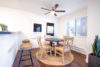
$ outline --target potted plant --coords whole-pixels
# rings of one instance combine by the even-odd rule
[[[88,67],[100,67],[100,40],[97,34],[95,37],[95,38],[94,42],[92,46],[93,53],[89,54],[89,60]]]
[[[7,30],[7,25],[3,24],[0,24],[1,29],[2,27],[2,32],[6,32]]]

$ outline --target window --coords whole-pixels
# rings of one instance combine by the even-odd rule
[[[87,36],[87,17],[82,17],[77,19],[71,20],[70,19],[67,23],[67,35],[74,36]]]
[[[70,36],[75,36],[75,21],[71,20],[69,20],[71,21],[67,23],[67,34],[70,34]]]

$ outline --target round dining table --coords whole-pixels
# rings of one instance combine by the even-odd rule
[[[55,51],[53,49],[55,49],[55,46],[59,46],[59,42],[63,42],[65,40],[58,38],[48,38],[45,40],[50,42],[50,45],[52,48],[52,55],[56,54],[55,53]],[[56,44],[58,45],[53,45],[54,42],[58,43]]]

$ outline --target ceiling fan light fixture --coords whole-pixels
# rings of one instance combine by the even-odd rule
[[[57,9],[59,5],[58,4],[54,4],[56,5],[54,6],[50,9],[44,8],[40,8],[48,11],[50,12],[46,13],[45,14],[45,15],[50,13],[52,15],[57,16],[57,14],[55,13],[60,12],[65,12],[65,10],[55,10]]]
[[[51,11],[50,14],[53,15],[55,14],[55,11]]]

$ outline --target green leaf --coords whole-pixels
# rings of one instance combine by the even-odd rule
[[[97,41],[96,44],[98,50],[99,47],[99,39],[95,40]]]
[[[96,56],[96,38],[92,46],[93,51],[93,55]]]
[[[4,24],[0,24],[1,27],[6,27],[8,26]]]
[[[95,56],[100,57],[100,40],[97,34],[95,37],[95,38],[94,42],[92,46],[93,54]]]
[[[99,57],[100,57],[100,48],[99,48],[96,53],[96,56]]]

